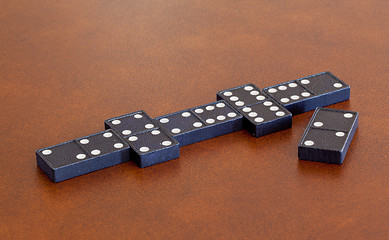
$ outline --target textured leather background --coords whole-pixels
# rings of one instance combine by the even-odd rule
[[[0,238],[7,239],[311,239],[389,239],[389,139],[388,114],[389,64],[389,2],[352,0],[342,1],[243,1],[121,0],[49,1],[0,1],[0,154]],[[153,117],[216,101],[216,92],[251,82],[262,88],[328,70],[351,86],[351,100],[330,107],[360,112],[360,124],[343,165],[331,165],[297,160],[297,145],[313,111],[293,117],[293,128],[256,139],[242,131],[183,147],[179,159],[140,170],[134,163],[123,164],[56,184],[52,183],[36,165],[35,150],[104,130],[104,119],[143,109]]]

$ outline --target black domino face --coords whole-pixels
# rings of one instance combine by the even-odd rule
[[[202,133],[202,140],[204,140],[219,136],[237,131],[243,129],[243,116],[237,111],[233,108],[224,100],[221,100],[216,102],[201,106],[190,109],[201,121],[205,123],[204,129]]]
[[[327,130],[316,128],[310,128],[306,134],[304,141],[302,144],[306,147],[311,147],[313,148],[316,144],[316,148],[320,148],[320,149],[333,151],[340,152],[343,148],[345,141],[345,137],[347,133],[348,132],[340,132],[331,130]]]
[[[240,118],[242,118],[242,117],[237,111],[227,104],[226,103],[226,102],[222,100],[217,102],[201,106],[191,109],[197,116],[209,126],[214,125],[225,122],[231,121],[235,121]]]
[[[157,129],[150,130],[133,135],[127,138],[131,147],[131,155],[133,160],[137,163],[139,167],[143,168],[159,163],[174,159],[179,157],[179,145],[177,141],[159,128],[155,128]]]
[[[126,138],[134,134],[152,129],[158,127],[155,121],[143,111],[139,111],[113,118],[105,120],[105,128],[107,129],[111,128],[121,135],[122,137]]]
[[[57,182],[61,181],[104,168],[128,161],[129,161],[129,145],[124,141],[112,130],[107,130],[99,133],[50,147],[38,150],[36,152],[38,166],[47,174],[52,181]]]
[[[156,120],[161,127],[175,138],[179,142],[180,147],[229,133],[241,130],[243,122],[242,115],[226,103],[224,100],[213,103],[163,116],[156,118]]]
[[[248,84],[241,86],[221,91],[217,93],[217,100],[221,100],[222,99],[232,106],[237,109],[242,107],[266,100],[268,98],[258,87],[253,84]]]
[[[286,107],[296,102],[300,102],[313,97],[315,94],[302,86],[302,85],[298,84],[297,81],[293,81],[263,90],[267,93],[273,98],[279,102],[284,106]]]
[[[359,114],[357,112],[323,108],[317,108],[314,113],[302,138],[298,146],[298,154],[300,159],[321,162],[342,164],[344,159],[358,125]]]
[[[292,114],[274,100],[268,99],[268,100],[251,105],[241,108],[240,111],[244,117],[244,126],[254,137],[258,137],[275,132],[286,129],[291,127],[292,123]]]
[[[206,124],[201,120],[190,110],[182,111],[160,117],[156,118],[156,120],[161,128],[162,128],[176,139],[179,143],[180,147],[197,142],[202,140],[202,133],[203,129]]]
[[[254,122],[259,123],[271,121],[275,119],[289,115],[291,115],[291,113],[285,109],[273,100],[268,100],[266,101],[247,106],[241,109],[245,117],[252,120]]]
[[[327,129],[331,130],[344,131],[350,131],[355,121],[358,116],[358,113],[347,111],[331,109],[323,108],[319,108],[315,115],[314,121],[309,125],[313,128]]]
[[[317,107],[321,107],[350,99],[350,87],[345,83],[329,72],[324,72],[319,74],[318,74],[287,82],[263,89],[264,92],[279,102],[293,114],[298,114],[315,109]]]

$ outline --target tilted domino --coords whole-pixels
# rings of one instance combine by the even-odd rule
[[[359,114],[356,112],[343,110],[324,108],[317,108],[314,113],[306,129],[298,146],[298,153],[299,159],[329,163],[342,164],[352,140],[358,125]]]

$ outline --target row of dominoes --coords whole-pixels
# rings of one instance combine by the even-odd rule
[[[121,163],[132,160],[141,168],[149,166],[179,157],[180,147],[197,142],[244,129],[257,137],[292,127],[292,115],[301,113],[349,99],[350,95],[350,87],[329,72],[325,72],[259,90],[253,83],[226,90],[217,93],[217,102],[181,111],[152,119],[144,110],[105,120],[105,131],[36,151],[37,164],[49,177],[52,181],[57,182]],[[302,152],[311,142],[301,147]],[[312,156],[311,152],[306,154]]]

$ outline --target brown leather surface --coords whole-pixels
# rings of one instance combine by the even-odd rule
[[[184,1],[180,0],[92,1],[0,1],[0,102],[1,106],[0,229],[0,239],[268,239],[389,239],[389,234],[388,90],[389,28],[389,1],[255,1]],[[293,128],[255,139],[244,130],[181,148],[181,158],[140,170],[133,162],[112,167],[59,183],[52,183],[36,165],[35,150],[103,130],[103,121],[108,118],[143,109],[154,117],[215,101],[217,91],[252,82],[261,88],[328,70],[351,86],[351,100],[330,107],[358,111],[360,115],[360,124],[343,165],[333,165],[297,160],[297,145],[313,111],[293,117]]]

